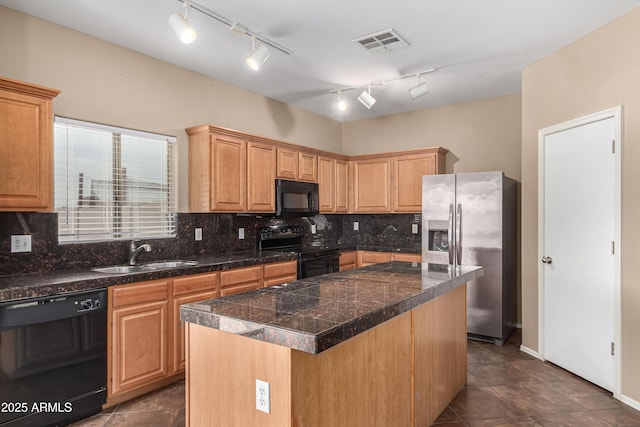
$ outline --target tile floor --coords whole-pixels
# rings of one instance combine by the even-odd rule
[[[517,332],[504,347],[475,341],[468,341],[468,384],[455,398],[435,422],[433,427],[539,426],[602,427],[640,426],[640,413],[612,398],[610,393],[551,364],[542,362],[520,351],[521,336]],[[179,382],[160,390],[111,408],[102,413],[72,425],[76,427],[131,426],[176,427],[184,426],[184,382]]]

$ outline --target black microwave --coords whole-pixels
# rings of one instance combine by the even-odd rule
[[[276,216],[290,217],[297,216],[312,216],[319,213],[319,197],[318,184],[316,183],[276,179],[275,183],[276,201]]]

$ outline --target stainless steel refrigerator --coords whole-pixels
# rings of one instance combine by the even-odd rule
[[[484,267],[484,276],[469,283],[467,289],[467,330],[469,338],[490,341],[502,346],[515,329],[517,321],[517,183],[499,171],[495,172],[465,173],[423,176],[422,201],[422,262],[458,265],[478,265]]]

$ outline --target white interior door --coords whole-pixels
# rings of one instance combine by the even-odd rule
[[[614,373],[614,359],[611,346],[614,341],[614,294],[615,266],[612,248],[615,238],[616,164],[612,146],[616,130],[615,118],[607,118],[548,135],[544,139],[544,210],[543,279],[544,358],[608,390],[613,391]]]

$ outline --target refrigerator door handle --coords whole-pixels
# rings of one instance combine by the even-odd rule
[[[453,238],[454,216],[454,205],[450,204],[449,212],[448,227],[448,236],[447,234],[448,242],[448,247],[449,263],[450,265],[454,264],[454,245]]]
[[[462,265],[461,257],[462,251],[462,221],[461,204],[458,204],[456,211],[456,225],[455,236],[456,242],[455,246],[456,254],[456,265]]]

